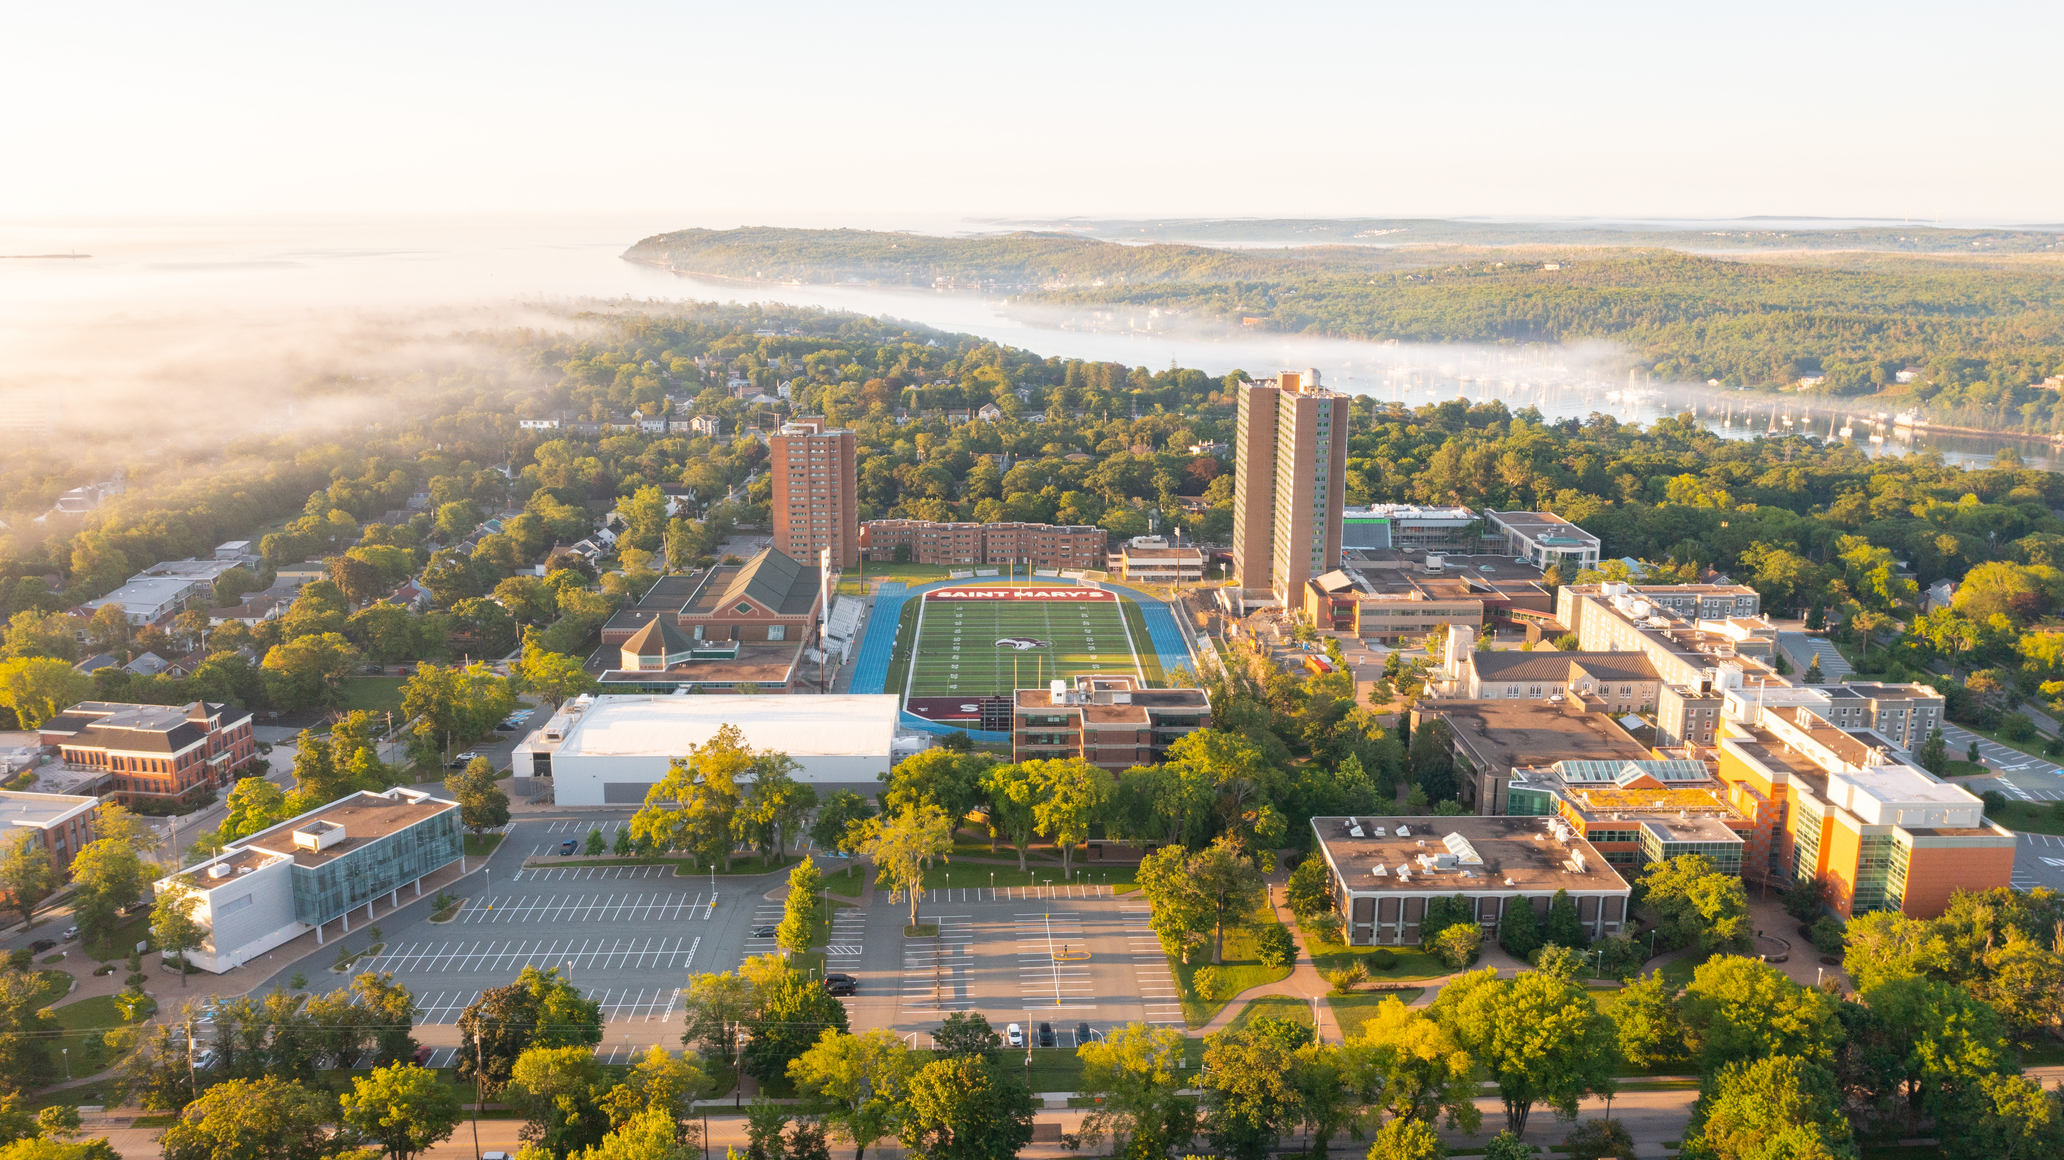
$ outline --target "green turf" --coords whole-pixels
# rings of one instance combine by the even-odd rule
[[[1006,695],[1013,689],[1042,687],[1051,679],[1093,674],[1144,676],[1118,602],[999,600],[991,601],[924,601],[907,688],[908,696]],[[996,644],[997,640],[1016,637],[1049,642],[1025,651]]]
[[[2064,815],[2052,810],[2050,803],[2033,803],[2010,801],[2004,806],[1986,811],[1987,817],[2014,831],[2059,835],[2064,835]]]
[[[1403,988],[1394,990],[1362,991],[1347,995],[1329,994],[1326,1001],[1335,1026],[1328,1028],[1329,1038],[1335,1035],[1351,1040],[1360,1034],[1361,1029],[1375,1014],[1384,1001],[1393,998],[1408,1006],[1423,993],[1424,988]]]
[[[352,677],[341,681],[342,702],[340,707],[345,710],[368,710],[376,712],[402,712],[402,689],[406,679],[397,677]]]

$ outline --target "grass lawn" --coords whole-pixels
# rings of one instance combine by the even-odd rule
[[[2036,1043],[2025,1046],[2021,1049],[2021,1062],[2024,1067],[2043,1066],[2051,1066],[2064,1063],[2064,1043],[2049,1039],[2045,1039]]]
[[[1361,1027],[1373,1016],[1384,1001],[1394,998],[1408,1006],[1423,994],[1424,988],[1403,988],[1389,991],[1362,991],[1347,995],[1332,994],[1327,997],[1327,1004],[1332,1013],[1340,1034],[1350,1040],[1360,1033]]]
[[[37,993],[31,1001],[31,1009],[41,1009],[59,1001],[69,993],[73,979],[70,974],[61,970],[48,969],[36,971]]]
[[[1436,957],[1411,946],[1380,947],[1376,946],[1351,946],[1323,940],[1316,932],[1300,927],[1305,945],[1311,953],[1314,966],[1323,974],[1343,969],[1355,962],[1362,962],[1372,981],[1381,982],[1420,980],[1438,978],[1454,973]],[[1396,957],[1391,967],[1379,970],[1369,960],[1377,950],[1388,950]]]
[[[969,857],[1008,861],[1015,865],[1017,854],[1014,846],[1000,837],[993,852],[986,838],[976,839],[957,835],[952,852],[954,857]],[[1035,842],[1026,851],[1028,862],[1038,861],[1059,863],[1059,855],[1051,845]]]
[[[1026,1071],[1025,1056],[1020,1050],[1004,1048],[1000,1060],[1002,1068],[1022,1074],[1033,1092],[1082,1090],[1083,1064],[1074,1047],[1034,1048],[1029,1051],[1032,1066]],[[1200,1069],[1205,1043],[1203,1039],[1192,1038],[1185,1041],[1185,1055],[1190,1071]],[[1076,1021],[1052,1019],[1058,1042],[1066,1043]],[[1022,1025],[1029,1041],[1034,1039],[1037,1021]],[[1091,1022],[1094,1029],[1108,1032],[1109,1028]],[[1003,1026],[999,1025],[995,1029],[1001,1034]]]
[[[1288,978],[1292,970],[1291,966],[1269,967],[1258,961],[1252,932],[1257,926],[1275,921],[1273,909],[1265,900],[1255,913],[1255,923],[1249,927],[1227,930],[1222,963],[1218,966],[1228,999],[1204,1000],[1194,990],[1194,977],[1197,970],[1211,965],[1211,940],[1193,951],[1190,963],[1184,964],[1176,954],[1168,956],[1169,967],[1178,984],[1186,1023],[1193,1028],[1206,1024],[1235,996],[1251,988]]]
[[[960,861],[932,867],[925,875],[924,884],[927,889],[946,888],[972,888],[1065,885],[1059,863],[1031,863],[1028,871],[1019,871],[1014,864]],[[1077,863],[1073,883],[1130,887],[1135,886],[1136,864]],[[877,889],[887,889],[886,885],[878,882]]]
[[[1313,1018],[1312,1006],[1309,1002],[1288,996],[1262,996],[1248,1002],[1228,1024],[1227,1030],[1242,1030],[1254,1020],[1260,1018],[1272,1018],[1286,1020],[1307,1027],[1312,1026]]]
[[[145,909],[116,924],[106,937],[84,948],[86,953],[98,961],[105,962],[124,959],[131,954],[139,941],[150,941],[150,911]]]
[[[2049,803],[2036,803],[2009,801],[2004,806],[1986,811],[1987,817],[2012,830],[2019,831],[2064,836],[2064,816],[2052,810]]]
[[[504,835],[496,834],[466,834],[465,839],[465,854],[469,856],[485,856],[492,853],[502,840]]]
[[[392,711],[398,714],[403,711],[402,690],[406,679],[398,677],[349,677],[342,681],[342,708],[346,710],[368,710],[376,712]]]
[[[1968,762],[1960,759],[1953,759],[1948,762],[1943,776],[1953,778],[1960,777],[1993,776],[1995,771],[1982,765]]]
[[[898,580],[908,586],[948,579],[950,574],[945,566],[910,563],[901,564],[869,562],[841,575],[840,592],[858,594],[863,582],[871,586],[879,581]]]
[[[2030,741],[2015,741],[2009,740],[1997,731],[1986,730],[1961,722],[1949,722],[1967,732],[2031,756],[2055,763],[2058,759],[2046,757],[2041,750],[2047,742],[2045,737],[2039,733]],[[1950,749],[1952,754],[1961,756],[1960,747],[1952,743]]]
[[[50,1009],[49,1013],[66,1031],[52,1046],[51,1060],[61,1076],[68,1058],[71,1076],[85,1076],[100,1071],[115,1061],[116,1057],[105,1041],[106,1031],[127,1026],[113,996],[102,995],[91,997]]]
[[[832,894],[855,899],[861,897],[866,879],[856,868],[851,874],[844,870],[834,872],[827,871],[823,879],[824,887],[830,890]]]

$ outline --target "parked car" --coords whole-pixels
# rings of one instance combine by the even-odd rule
[[[841,973],[827,973],[823,980],[824,989],[831,995],[855,995],[859,988],[859,980],[852,975]]]
[[[413,1062],[418,1066],[427,1066],[434,1052],[434,1048],[426,1046],[419,1046],[413,1054]]]
[[[45,938],[36,940],[30,944],[29,949],[33,954],[41,954],[57,946],[56,940]]]
[[[1009,1023],[1006,1029],[1005,1037],[1007,1047],[1024,1047],[1024,1032],[1018,1023]]]
[[[1056,1035],[1050,1022],[1041,1021],[1037,1027],[1038,1043],[1039,1047],[1052,1047],[1056,1045]]]
[[[750,937],[755,938],[771,938],[776,936],[778,927],[772,925],[762,925],[752,929]]]
[[[496,725],[495,729],[499,731],[513,731],[518,728],[517,724],[510,720],[503,720]]]
[[[76,925],[68,927],[63,933],[61,938],[65,941],[70,941],[78,938],[80,932],[78,927]]]
[[[573,839],[567,839],[562,842],[560,848],[561,855],[571,855],[575,853],[578,845],[577,841]]]
[[[1094,1037],[1092,1029],[1087,1021],[1078,1022],[1075,1030],[1076,1042],[1077,1047],[1091,1042]]]

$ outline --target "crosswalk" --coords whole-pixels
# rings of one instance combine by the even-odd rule
[[[1091,982],[1087,943],[1079,912],[1042,912],[1015,914],[1018,968],[1021,998],[1028,1009],[1071,1011],[1095,1010],[1095,993]]]
[[[939,927],[936,940],[910,939],[905,941],[902,974],[902,997],[905,1008],[941,1011],[968,1010],[975,1005],[969,998],[968,976],[973,965],[974,923],[971,915],[928,916]]]
[[[513,975],[527,966],[543,969],[571,965],[573,969],[638,970],[688,970],[702,939],[698,937],[660,937],[493,940],[465,939],[400,944],[373,959],[361,969],[398,974],[486,971]]]
[[[633,894],[521,895],[475,901],[462,910],[456,921],[466,924],[515,924],[531,922],[561,923],[566,922],[708,920],[714,912],[715,896],[705,893],[693,894],[640,893]]]
[[[1151,908],[1143,905],[1121,907],[1128,947],[1136,977],[1136,983],[1144,1009],[1144,1021],[1150,1024],[1180,1024],[1184,1023],[1178,987],[1159,939],[1149,924]]]

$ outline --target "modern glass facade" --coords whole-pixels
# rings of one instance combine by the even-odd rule
[[[1798,808],[1798,817],[1794,833],[1793,877],[1799,881],[1815,881],[1818,877],[1820,836],[1823,822],[1823,813],[1811,804],[1801,801]]]
[[[1897,896],[1893,896],[1892,905],[1888,907],[1888,885],[1896,844],[1890,833],[1877,835],[1866,834],[1861,837],[1851,914],[1859,914],[1897,907]],[[1903,895],[1905,873],[1902,856],[1901,891]]]
[[[313,866],[297,864],[292,868],[295,918],[318,926],[462,857],[463,837],[459,808],[450,809]]]
[[[1641,831],[1641,846],[1645,862],[1665,861],[1686,854],[1701,854],[1711,859],[1719,871],[1726,874],[1738,876],[1741,872],[1743,844],[1738,840],[1731,842],[1676,842],[1664,841],[1652,830],[1645,828]]]

